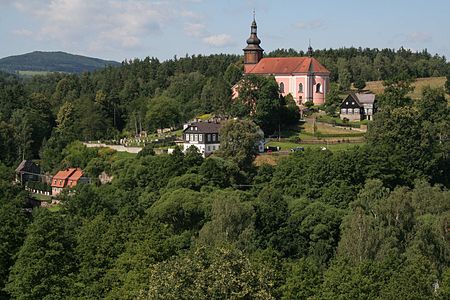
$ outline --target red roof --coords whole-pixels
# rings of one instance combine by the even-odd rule
[[[77,168],[71,168],[57,172],[53,178],[52,177],[52,182],[51,187],[63,188],[67,185],[68,181],[68,180],[72,182],[70,185],[71,187],[75,185],[76,185],[77,181],[83,176],[81,169]]]
[[[245,74],[273,74],[275,75],[282,74],[305,73],[311,72],[316,73],[330,73],[318,60],[312,57],[282,57],[280,58],[263,58],[250,70]]]
[[[75,186],[80,178],[83,176],[83,173],[81,169],[77,168],[73,174],[68,178],[69,182],[68,186],[69,185],[71,187]]]

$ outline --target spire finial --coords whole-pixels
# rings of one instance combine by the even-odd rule
[[[308,50],[307,52],[309,57],[312,57],[313,55],[313,49],[311,45],[311,39],[309,39],[309,45]]]
[[[255,21],[255,9],[253,9],[253,21]]]

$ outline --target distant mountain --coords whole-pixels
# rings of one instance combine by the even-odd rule
[[[110,61],[78,55],[75,55],[63,52],[48,52],[36,51],[30,53],[7,57],[0,59],[0,70],[13,73],[25,73],[54,72],[79,73],[87,71],[92,71],[109,66],[119,66],[121,63],[114,61]]]

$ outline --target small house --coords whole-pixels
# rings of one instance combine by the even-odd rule
[[[70,169],[63,170],[58,172],[53,176],[51,184],[52,190],[52,195],[58,195],[65,188],[72,188],[79,184],[84,183],[88,183],[89,179],[83,176],[83,171],[79,168],[68,168]]]
[[[343,100],[340,106],[340,117],[342,120],[346,119],[350,121],[372,120],[373,116],[376,111],[376,106],[375,95],[370,93],[366,94],[362,93],[351,93]]]
[[[204,158],[220,148],[220,139],[219,134],[220,124],[216,122],[192,122],[194,123],[185,124],[183,131],[183,151],[185,152],[190,146],[195,146],[199,151]]]
[[[32,161],[30,160],[22,160],[22,161],[16,169],[15,171],[16,175],[16,182],[24,183],[30,181],[39,181],[39,179],[41,171],[39,166]]]

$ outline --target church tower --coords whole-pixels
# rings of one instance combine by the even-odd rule
[[[257,35],[257,25],[255,19],[255,14],[253,14],[253,21],[251,25],[251,32],[250,36],[247,40],[247,47],[243,49],[244,53],[244,73],[246,73],[254,67],[262,58],[264,50],[259,46],[261,42]]]

